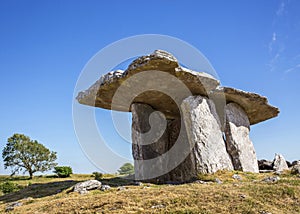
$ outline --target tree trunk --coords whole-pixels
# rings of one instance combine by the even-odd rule
[[[33,178],[33,174],[30,170],[29,173],[30,178],[28,179],[32,179]]]

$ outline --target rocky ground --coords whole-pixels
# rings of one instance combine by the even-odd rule
[[[72,175],[72,177],[63,179],[59,178],[43,177],[37,177],[32,180],[27,180],[23,177],[16,177],[13,182],[23,187],[21,190],[0,196],[0,213],[4,212],[13,213],[259,213],[263,214],[270,213],[300,213],[300,178],[298,173],[292,174],[289,170],[281,173],[276,172],[260,173],[249,173],[233,171],[233,172],[220,171],[214,174],[203,175],[199,175],[199,179],[191,183],[178,185],[170,184],[158,185],[143,183],[112,176],[107,176],[95,183],[89,183],[90,186],[95,185],[92,189],[80,192],[73,192],[84,186],[81,182],[94,179],[92,175]],[[9,178],[1,176],[1,182]]]

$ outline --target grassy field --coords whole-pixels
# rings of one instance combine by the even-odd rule
[[[40,176],[28,181],[26,177],[21,177],[10,178],[7,176],[0,176],[0,183],[9,179],[13,182],[19,185],[22,189],[18,191],[0,196],[0,213],[5,212],[6,207],[10,204],[17,201],[22,202],[21,206],[15,208],[11,213],[125,213],[224,213],[270,213],[274,214],[293,213],[300,213],[300,178],[287,172],[278,176],[281,178],[278,182],[272,183],[267,183],[261,180],[269,176],[275,176],[271,173],[256,174],[237,172],[219,172],[212,175],[204,175],[200,176],[201,180],[208,181],[204,184],[198,183],[193,183],[178,185],[157,185],[144,183],[142,186],[134,186],[131,181],[119,177],[107,176],[100,181],[113,187],[107,191],[94,190],[89,192],[89,194],[81,195],[74,192],[70,192],[71,187],[78,182],[86,180],[93,179],[93,175],[73,175],[68,178],[59,178]],[[242,180],[236,180],[231,177],[235,173],[241,176]],[[224,183],[220,184],[214,182],[217,177]],[[118,186],[125,186],[121,191]]]

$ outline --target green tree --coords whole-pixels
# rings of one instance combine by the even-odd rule
[[[123,175],[128,174],[133,174],[134,172],[134,168],[132,164],[130,163],[126,163],[122,165],[119,170],[118,169],[119,174]]]
[[[10,167],[12,171],[12,175],[22,171],[25,172],[27,171],[29,173],[30,179],[32,179],[34,172],[43,172],[51,169],[57,165],[54,161],[57,159],[56,152],[51,151],[43,145],[39,143],[35,140],[31,140],[29,137],[22,134],[14,134],[12,137],[8,138],[7,143],[2,152],[2,156],[4,161],[5,170]]]
[[[55,169],[54,172],[55,173],[59,176],[57,177],[63,178],[70,177],[71,174],[73,174],[72,169],[70,166],[57,166],[53,168]]]

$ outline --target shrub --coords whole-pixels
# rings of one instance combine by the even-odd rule
[[[1,184],[0,185],[0,190],[5,194],[13,192],[19,190],[18,186],[14,183],[10,181],[7,181]]]
[[[118,169],[119,174],[124,175],[129,174],[133,174],[134,172],[134,166],[130,163],[126,163],[122,165],[119,170]]]
[[[103,173],[97,172],[93,172],[94,178],[97,180],[99,180],[103,179]]]
[[[58,177],[62,178],[69,177],[72,173],[73,175],[72,168],[69,166],[58,166],[53,168],[55,169],[54,174],[55,172],[58,176]]]

